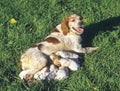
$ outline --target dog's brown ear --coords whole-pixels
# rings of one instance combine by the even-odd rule
[[[66,36],[69,31],[69,25],[68,27],[69,18],[65,18],[62,22],[61,24],[61,28],[63,32],[64,36],[65,34]]]

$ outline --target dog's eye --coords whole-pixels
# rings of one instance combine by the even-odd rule
[[[70,21],[73,22],[76,20],[74,19],[72,20]]]

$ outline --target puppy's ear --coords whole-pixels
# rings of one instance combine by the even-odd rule
[[[63,32],[64,36],[65,35],[69,32],[69,25],[68,27],[69,18],[65,18],[62,22],[61,24],[61,28]]]

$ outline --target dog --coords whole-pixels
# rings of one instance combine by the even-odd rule
[[[82,21],[82,17],[76,14],[72,14],[64,19],[61,23],[62,24],[57,25],[55,29],[41,42],[36,44],[32,47],[31,47],[26,51],[22,55],[20,61],[20,65],[23,71],[25,70],[29,70],[29,72],[27,73],[25,78],[28,79],[32,79],[36,73],[46,66],[48,62],[49,63],[50,62],[49,57],[52,53],[56,53],[57,51],[66,50],[71,50],[80,53],[88,53],[97,50],[98,47],[89,47],[83,48],[81,44],[81,35],[84,31],[84,29],[82,27],[83,22]]]

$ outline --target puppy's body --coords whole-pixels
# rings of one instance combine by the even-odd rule
[[[34,47],[28,49],[22,56],[20,61],[22,69],[25,70],[32,69],[32,71],[30,71],[27,75],[26,73],[26,78],[30,79],[31,77],[32,79],[33,75],[44,67],[45,67],[48,62],[48,57],[46,56],[52,55],[50,54],[54,53],[58,51],[65,50],[71,50],[79,53],[83,53],[90,52],[97,49],[98,48],[92,48],[90,47],[86,48],[82,48],[81,43],[80,45],[81,40],[81,36],[79,36],[83,33],[84,29],[81,28],[82,21],[78,15],[74,14],[72,15],[71,15],[66,18],[62,21],[62,23],[57,26],[56,27],[52,33],[44,39],[44,41],[35,45],[34,46]]]
[[[78,64],[78,59],[79,59],[78,55],[74,53],[62,51],[59,51],[54,54],[50,55],[51,60],[52,60],[55,65],[60,66],[68,67],[70,70],[75,71],[80,67],[79,62]],[[57,55],[56,56],[56,54],[57,54]]]
[[[55,79],[56,80],[62,80],[67,78],[69,74],[69,71],[67,67],[62,66],[60,67],[59,68],[59,69],[56,74]]]
[[[39,80],[45,80],[49,74],[49,72],[47,72],[47,67],[44,67],[43,69],[39,71],[34,75],[34,79]]]
[[[59,69],[54,65],[52,64],[50,67],[49,73],[46,69],[46,67],[42,69],[42,70],[38,72],[34,75],[34,79],[41,80],[51,80],[49,79],[61,80],[67,78],[69,74],[69,72],[68,68],[63,66],[59,67]]]
[[[58,62],[60,62],[62,66],[68,67],[70,70],[75,71],[81,66],[74,60],[66,58],[62,58],[58,60],[60,61]]]

